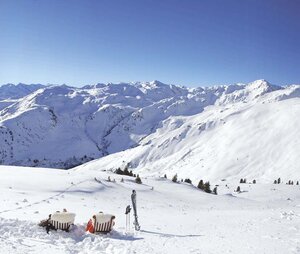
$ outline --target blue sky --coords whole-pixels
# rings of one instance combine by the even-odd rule
[[[118,0],[0,0],[0,84],[11,82],[68,84],[77,86],[101,82],[144,81],[159,80],[163,82],[191,86],[245,82],[263,78],[275,84],[300,83],[300,0],[172,0]]]

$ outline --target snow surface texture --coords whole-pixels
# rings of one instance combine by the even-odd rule
[[[300,172],[299,168],[300,134],[300,85],[293,85],[285,87],[274,86],[263,80],[258,80],[248,84],[199,88],[188,88],[164,84],[158,81],[140,83],[100,84],[78,88],[64,86],[44,86],[36,85],[27,89],[17,89],[10,85],[0,87],[1,100],[0,123],[0,163],[8,165],[37,166],[63,168],[69,168],[97,158],[103,158],[95,164],[112,170],[130,163],[131,169],[143,175],[159,176],[165,173],[172,174],[178,173],[180,178],[189,177],[196,180],[204,176],[208,180],[236,177],[250,177],[270,181],[281,176],[286,178],[299,177]]]
[[[174,183],[169,179],[149,177],[142,178],[143,184],[134,184],[134,178],[101,171],[86,164],[67,171],[55,169],[29,168],[6,166],[0,166],[0,253],[73,253],[164,253],[209,253],[213,254],[234,253],[261,253],[276,254],[300,252],[300,185],[270,184],[239,184],[239,181],[218,181],[218,195],[207,194],[187,183]],[[53,212],[64,209],[76,213],[75,224],[70,233],[59,231],[50,231],[49,236],[44,229],[37,226],[38,222]],[[85,226],[91,216],[100,211],[116,215],[114,231],[107,235],[95,235],[85,232]],[[137,190],[137,206],[141,232],[134,231],[133,223],[133,215],[131,212],[131,229],[125,232],[125,207],[131,203],[130,197],[132,189]],[[234,192],[238,185],[242,188],[240,193]],[[107,180],[110,175],[111,182]]]

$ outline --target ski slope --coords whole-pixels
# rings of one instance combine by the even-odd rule
[[[153,177],[142,178],[143,184],[139,185],[134,182],[134,178],[124,176],[124,183],[120,182],[122,177],[93,164],[89,163],[67,171],[55,169],[17,167],[9,166],[0,166],[0,243],[1,253],[189,253],[281,253],[300,253],[300,185],[278,185],[262,183],[258,180],[256,184],[239,184],[236,180],[216,181],[212,185],[218,184],[218,195],[207,194],[187,183],[174,183],[168,179]],[[51,231],[48,236],[44,229],[37,226],[39,220],[46,218],[48,214],[64,208],[76,213],[76,227],[69,233]],[[108,235],[94,235],[84,232],[85,225],[91,215],[99,211],[108,212],[116,215],[116,224],[113,232]],[[125,208],[130,202],[130,195],[133,188],[137,191],[137,199],[139,220],[141,225],[141,231],[135,232],[132,227],[130,232],[125,232]],[[242,192],[237,194],[234,190],[240,185]],[[106,181],[109,175],[115,182]]]

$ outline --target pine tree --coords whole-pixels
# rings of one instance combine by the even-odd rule
[[[167,175],[165,173],[164,178],[167,179]]]
[[[254,184],[256,184],[256,180],[254,178],[253,183]]]
[[[243,183],[246,183],[246,178],[245,178]]]
[[[217,195],[217,187],[214,187],[213,192],[213,194]]]
[[[202,190],[204,190],[204,184],[203,180],[200,180],[197,187]]]
[[[116,174],[123,175],[124,173],[119,167],[115,172]]]
[[[245,182],[244,181],[241,177],[240,182],[241,183]]]
[[[109,175],[107,181],[110,182],[111,182],[111,179]]]
[[[211,193],[210,184],[211,183],[207,182],[204,184],[204,191],[208,193]]]
[[[298,182],[297,180],[296,185],[299,185],[299,181]]]
[[[176,183],[178,179],[176,178],[178,178],[177,174],[175,174],[172,179],[172,181]]]
[[[124,182],[124,178],[121,178],[121,182]]]
[[[127,167],[125,167],[124,171],[124,175],[130,176],[130,172],[129,172]]]
[[[240,192],[241,190],[240,191],[240,186],[238,186],[236,190],[236,192]]]
[[[139,176],[138,174],[135,180],[136,183],[138,184],[142,184],[141,178]]]
[[[188,178],[183,181],[190,184],[192,184],[192,181]]]
[[[274,184],[277,184],[277,180],[274,180]]]
[[[280,184],[281,182],[281,178],[278,178],[277,183]]]

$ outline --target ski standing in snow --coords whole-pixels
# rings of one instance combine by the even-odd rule
[[[131,197],[133,210],[134,212],[134,222],[135,230],[138,231],[140,230],[140,226],[138,222],[137,210],[136,205],[136,191],[134,190],[133,189]]]

